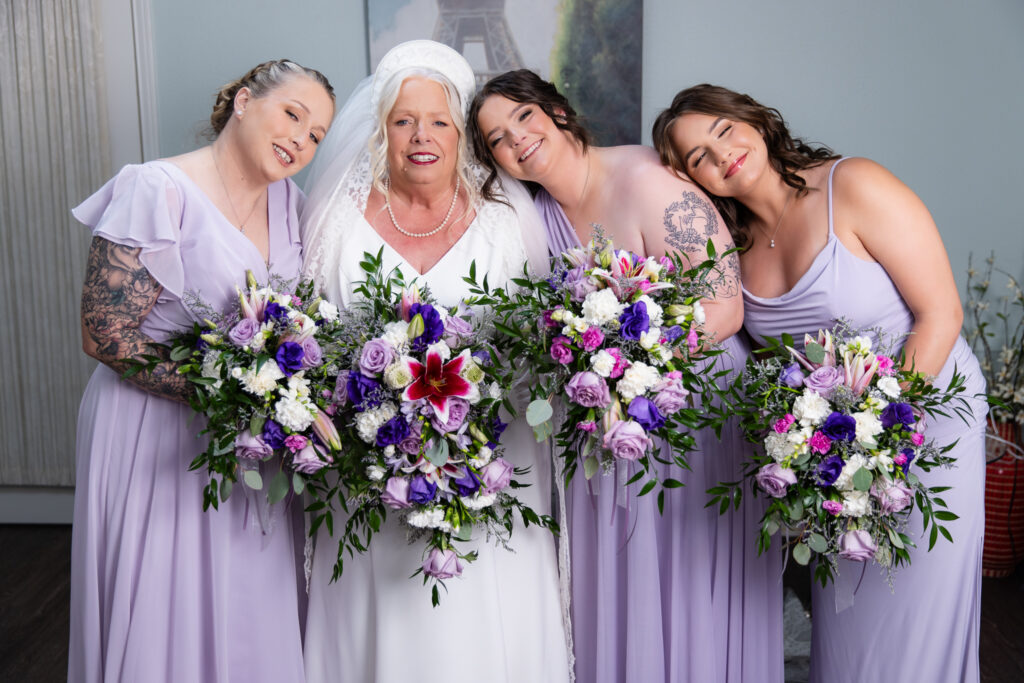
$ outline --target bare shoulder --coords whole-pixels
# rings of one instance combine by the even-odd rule
[[[870,213],[893,202],[919,202],[915,194],[898,178],[881,164],[865,158],[849,158],[836,165],[833,175],[833,200],[838,211],[861,213]]]

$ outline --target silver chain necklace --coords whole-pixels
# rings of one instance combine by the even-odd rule
[[[234,204],[220,170],[216,154],[211,147],[211,153],[217,173],[226,197],[232,210],[236,221],[239,221],[239,214]],[[243,235],[246,235],[245,225],[254,213],[263,195],[262,190],[254,202],[246,217],[237,227]]]
[[[424,233],[416,233],[410,232],[402,228],[398,223],[393,212],[390,201],[390,176],[385,182],[385,188],[386,196],[385,205],[391,220],[397,231],[404,235],[415,238],[424,238],[436,234],[446,227],[453,212],[456,205],[459,192],[461,185],[461,177],[457,174],[457,180],[451,204],[441,224],[432,230]]]

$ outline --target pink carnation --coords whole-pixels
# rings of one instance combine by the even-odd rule
[[[791,414],[787,414],[775,422],[773,428],[776,433],[786,433],[795,421],[795,416]]]
[[[615,363],[610,373],[609,377],[613,379],[620,377],[629,366],[629,361],[625,358],[617,347],[611,347],[613,348],[604,349],[615,359]]]
[[[690,353],[695,353],[698,349],[698,338],[696,330],[693,328],[691,328],[686,337],[686,342]]]
[[[299,435],[293,434],[286,437],[283,444],[293,453],[295,453],[301,450],[307,445],[307,441],[306,437]]]
[[[906,455],[902,453],[898,453],[893,459],[894,464],[901,467],[907,464],[908,459]]]
[[[638,288],[641,293],[645,294],[649,292],[652,286],[652,283],[646,280],[643,280],[638,283]]]
[[[571,341],[568,337],[562,336],[554,337],[550,350],[551,357],[557,362],[564,365],[573,361],[573,354],[569,345]]]
[[[839,515],[843,508],[842,504],[840,502],[831,500],[827,500],[822,503],[822,508],[831,515],[835,516]]]
[[[924,443],[925,439],[924,435],[916,432],[911,434],[910,439],[912,443],[916,446],[920,446]]]
[[[816,431],[810,438],[807,443],[809,448],[813,451],[820,454],[824,454],[829,451],[831,444],[831,440],[820,431]]]
[[[878,373],[884,376],[890,376],[896,373],[894,368],[895,364],[892,358],[884,355],[877,355],[876,359],[878,363]]]
[[[582,431],[589,433],[593,433],[596,429],[596,423],[593,421],[585,421],[577,423],[577,428]]]
[[[581,344],[584,350],[589,352],[598,349],[604,341],[604,336],[598,327],[590,327],[581,334]]]

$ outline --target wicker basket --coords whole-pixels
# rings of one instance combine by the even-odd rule
[[[985,497],[985,535],[982,568],[982,575],[989,577],[1004,577],[1012,574],[1017,564],[1024,558],[1024,451],[1019,444],[1016,426],[1013,422],[994,422],[990,420],[986,436],[987,463]]]

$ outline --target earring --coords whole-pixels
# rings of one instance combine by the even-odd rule
[[[236,116],[240,118],[241,118],[243,114],[243,110],[241,109],[236,109],[235,112]]]

